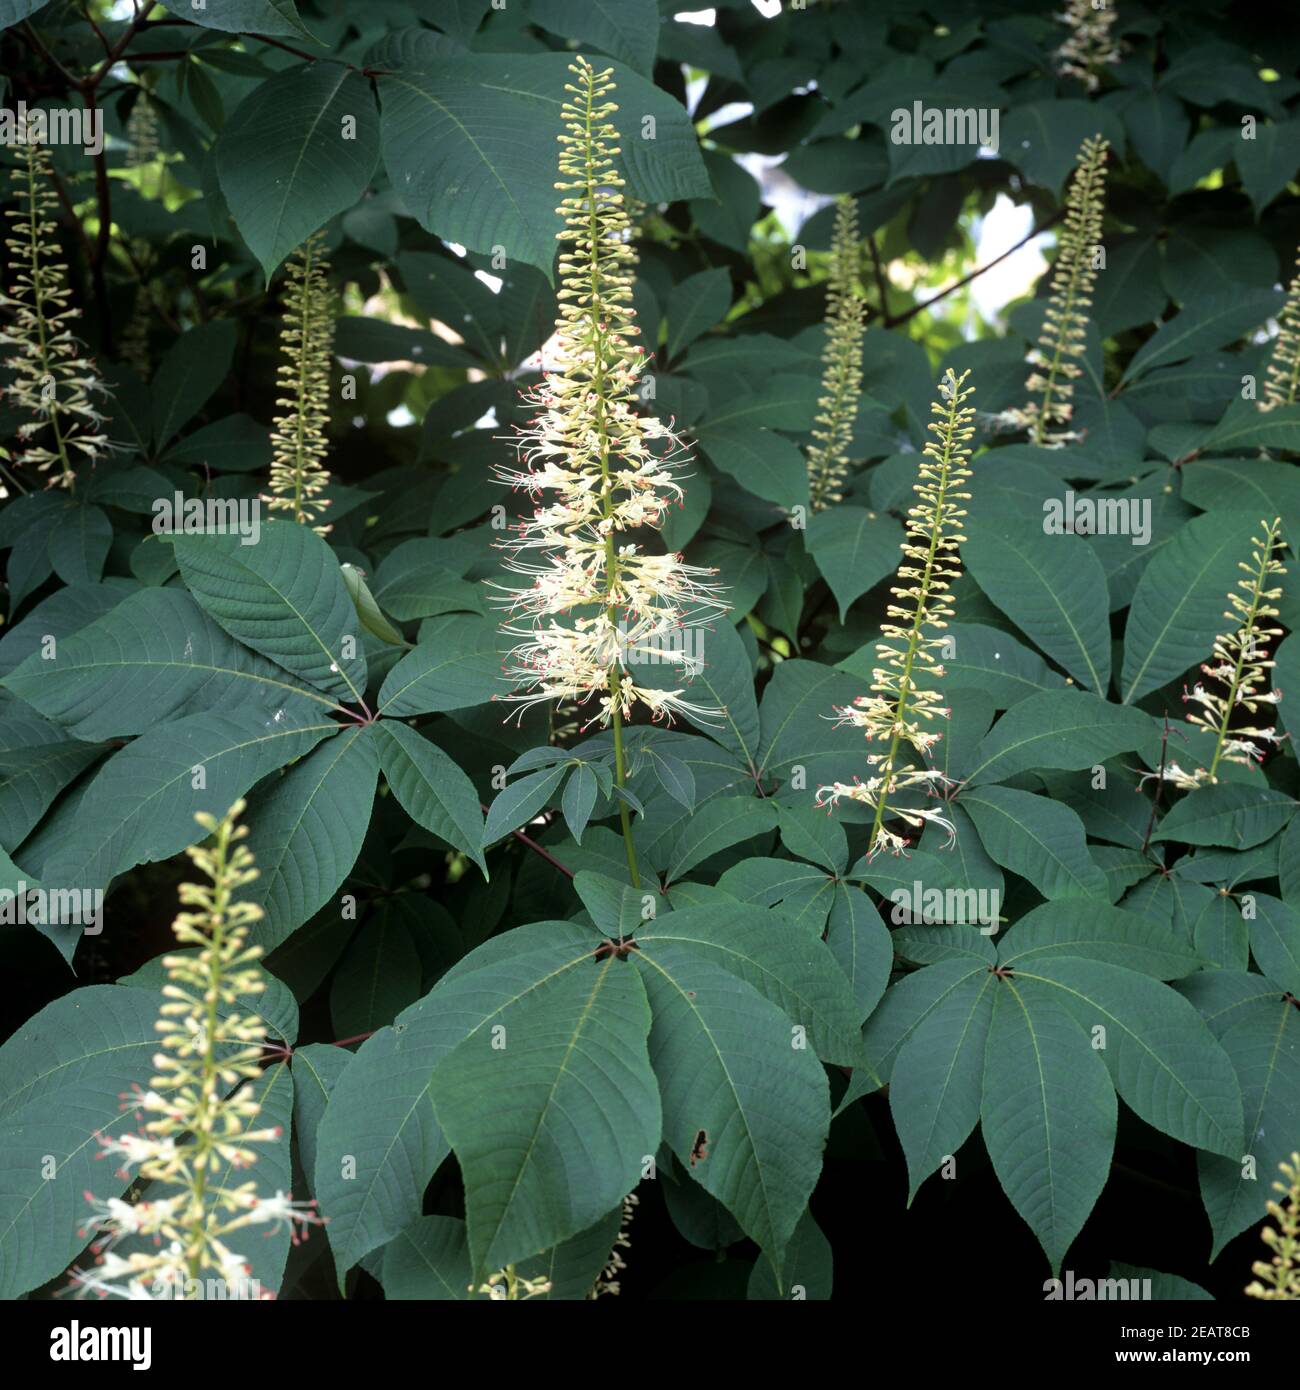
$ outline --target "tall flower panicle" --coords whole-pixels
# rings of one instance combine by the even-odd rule
[[[153,1060],[157,1074],[122,1106],[141,1117],[140,1129],[99,1136],[102,1157],[117,1158],[125,1175],[134,1170],[151,1184],[139,1201],[88,1198],[93,1212],[82,1234],[96,1233],[93,1267],[72,1273],[75,1291],[137,1299],[203,1296],[194,1292],[204,1277],[222,1281],[225,1298],[266,1297],[251,1278],[249,1261],[230,1244],[251,1238],[255,1226],[271,1231],[288,1225],[297,1242],[300,1227],[321,1223],[312,1203],[296,1202],[286,1193],[260,1198],[256,1183],[230,1184],[226,1175],[256,1162],[255,1145],[279,1139],[280,1128],[254,1128],[260,1107],[247,1083],[258,1077],[266,1030],[260,1019],[237,1012],[240,1000],[265,988],[255,963],[262,949],[247,944],[248,930],[263,914],[256,904],[234,900],[238,890],[258,877],[250,851],[240,843],[248,831],[235,823],[245,805],[240,800],[221,821],[201,813],[195,818],[212,838],[185,852],[209,882],[180,885],[181,912],[172,926],[179,945],[195,949],[163,959],[168,978],[158,1028],[163,1049]],[[116,1247],[128,1236],[148,1237],[147,1247],[122,1254]]]
[[[932,793],[952,783],[939,770],[899,764],[906,745],[924,759],[942,736],[930,727],[935,719],[949,717],[937,691],[920,688],[925,678],[941,679],[945,673],[939,655],[947,640],[940,634],[954,614],[950,596],[951,583],[960,576],[958,549],[968,493],[960,489],[971,474],[968,465],[975,409],[964,404],[975,389],[964,387],[969,371],[959,377],[949,368],[938,386],[940,400],[932,403],[931,434],[920,460],[916,505],[909,509],[903,551],[910,562],[897,570],[901,585],[890,590],[896,601],[887,607],[870,695],[858,697],[851,706],[836,708],[840,723],[862,728],[868,740],[886,744],[886,752],[867,755],[872,774],[865,780],[820,787],[815,804],[830,807],[842,799],[860,802],[874,810],[868,858],[884,850],[898,855],[910,840],[885,824],[895,817],[914,829],[933,822],[947,830],[950,845],[956,831],[940,810],[898,805],[898,794],[920,788]]]
[[[507,568],[530,579],[528,587],[507,590],[501,601],[508,615],[504,631],[518,639],[505,673],[516,690],[504,697],[525,707],[554,699],[596,704],[587,724],[614,725],[616,747],[622,722],[640,704],[658,721],[684,711],[706,718],[715,711],[687,702],[682,687],[700,663],[681,633],[726,610],[711,570],[689,565],[677,554],[649,554],[630,535],[641,527],[658,527],[683,494],[678,475],[688,456],[669,424],[638,414],[636,386],[645,364],[631,301],[635,262],[622,179],[616,171],[617,140],[609,70],[598,72],[582,56],[569,66],[576,82],[566,84],[559,162],[562,217],[559,304],[554,359],[539,388],[524,398],[538,413],[516,442],[517,466],[496,469],[497,480],[526,491],[538,506],[504,544]],[[680,674],[669,689],[637,683],[626,667],[639,660],[674,666]]]
[[[127,168],[142,168],[152,165],[159,157],[160,149],[158,116],[154,104],[146,92],[141,89],[127,122],[125,134],[128,142],[126,164]]]
[[[856,203],[850,196],[837,200],[827,297],[826,344],[823,353],[823,390],[807,456],[812,510],[817,511],[843,499],[841,489],[848,465],[848,448],[859,405],[862,374],[861,366],[866,304],[858,281],[861,253]]]
[[[274,420],[269,509],[290,513],[297,523],[310,526],[319,534],[326,535],[331,528],[318,522],[330,503],[322,494],[330,481],[322,462],[329,450],[325,432],[329,416],[330,369],[334,328],[334,309],[328,281],[328,264],[323,252],[324,234],[319,232],[309,237],[289,258],[284,303],[284,324],[281,334],[283,356],[277,372],[278,404],[285,412]]]
[[[57,201],[49,152],[28,130],[15,142],[16,162],[10,174],[15,196],[7,215],[11,224],[5,242],[11,265],[11,292],[0,295],[0,305],[7,321],[0,329],[0,345],[9,350],[4,363],[13,375],[7,393],[16,405],[35,417],[19,426],[17,463],[52,473],[51,484],[73,490],[77,462],[89,460],[92,465],[110,449],[97,401],[106,391],[98,371],[71,326],[80,311],[71,306],[68,274],[53,234],[57,225],[51,215]]]
[[[1076,157],[1077,168],[1067,195],[1067,210],[1038,341],[1026,358],[1034,369],[1026,384],[1032,399],[1023,409],[1005,412],[998,418],[1000,425],[1027,429],[1031,444],[1056,448],[1082,437],[1068,427],[1073,414],[1073,383],[1084,371],[1076,359],[1083,355],[1104,212],[1105,170],[1108,142],[1099,135],[1084,140]]]
[[[1241,710],[1254,718],[1261,707],[1277,706],[1283,696],[1281,690],[1266,691],[1267,673],[1276,664],[1268,656],[1269,641],[1281,635],[1281,628],[1266,625],[1280,614],[1274,603],[1283,594],[1280,586],[1269,587],[1269,579],[1287,572],[1275,555],[1281,547],[1279,517],[1270,522],[1261,521],[1262,536],[1253,538],[1252,562],[1239,562],[1238,568],[1246,575],[1227,596],[1229,610],[1223,615],[1237,625],[1214,640],[1211,660],[1199,668],[1209,683],[1197,682],[1189,692],[1184,686],[1183,701],[1196,707],[1187,717],[1188,722],[1213,734],[1216,741],[1210,765],[1187,773],[1174,762],[1163,768],[1163,779],[1185,790],[1217,782],[1219,765],[1225,762],[1251,766],[1263,758],[1266,746],[1280,743],[1284,737],[1274,725],[1230,727]]]
[[[1283,1201],[1268,1200],[1267,1210],[1277,1223],[1277,1230],[1265,1225],[1261,1231],[1261,1237],[1272,1253],[1272,1260],[1253,1263],[1252,1271],[1258,1278],[1243,1290],[1248,1296],[1271,1301],[1300,1301],[1300,1152],[1292,1152],[1289,1162],[1283,1161],[1279,1167],[1285,1181],[1275,1181],[1272,1185]]]
[[[1056,51],[1057,71],[1063,75],[1076,77],[1092,92],[1101,86],[1101,71],[1105,66],[1118,63],[1121,58],[1121,47],[1111,31],[1118,17],[1113,0],[1102,0],[1099,6],[1095,0],[1068,0],[1066,10],[1056,18],[1069,27],[1070,33]]]
[[[1290,283],[1286,301],[1279,315],[1279,332],[1274,344],[1271,359],[1266,368],[1266,380],[1263,386],[1264,397],[1260,402],[1260,409],[1267,410],[1280,405],[1294,405],[1300,397],[1300,252],[1297,256],[1297,273]]]

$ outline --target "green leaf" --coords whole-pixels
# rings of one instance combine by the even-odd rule
[[[353,206],[367,189],[379,158],[379,119],[366,77],[340,64],[317,63],[285,71],[259,84],[229,117],[216,142],[216,166],[222,191],[239,232],[262,267],[267,280],[291,252],[333,216]]]
[[[1295,799],[1268,787],[1234,782],[1205,786],[1186,796],[1164,816],[1152,837],[1152,841],[1174,841],[1194,845],[1223,846],[1235,849],[1248,849],[1271,838],[1291,819],[1296,809]]]
[[[407,1301],[469,1301],[472,1280],[465,1223],[458,1219],[440,1216],[421,1216],[384,1246],[381,1279],[386,1300]]]
[[[709,802],[686,821],[674,844],[665,875],[665,882],[670,883],[682,877],[693,868],[716,853],[774,829],[777,822],[776,808],[771,802],[752,797],[721,797]]]
[[[333,973],[330,992],[330,1019],[339,1037],[357,1037],[373,1032],[393,1022],[396,1016],[416,1001],[420,994],[421,962],[414,942],[399,914],[375,912],[356,934]]]
[[[1014,978],[1051,986],[1085,1031],[1085,1046],[1098,1050],[1122,1098],[1140,1117],[1159,1130],[1190,1145],[1234,1157],[1241,1153],[1242,1121],[1240,1089],[1230,1061],[1192,1006],[1168,986],[1120,966],[1093,960],[1038,956],[1026,966],[1017,966]]]
[[[61,740],[29,747],[11,748],[0,751],[0,846],[18,847],[35,826],[62,790],[102,754],[100,747],[82,742]]]
[[[893,572],[898,564],[902,529],[892,517],[850,505],[839,505],[816,513],[809,521],[806,546],[837,600],[840,621],[844,622],[848,609],[855,600]]]
[[[695,1180],[722,1203],[773,1263],[782,1288],[783,1256],[818,1178],[830,1120],[829,1091],[825,1073],[810,1048],[799,1049],[789,1018],[743,981],[691,948],[661,941],[632,954],[646,987],[654,1017],[649,1051],[663,1101],[663,1138]]]
[[[1249,939],[1246,925],[1235,899],[1225,890],[1216,893],[1197,916],[1193,929],[1193,940],[1196,953],[1222,970],[1245,971],[1249,957]]]
[[[283,36],[296,36],[315,40],[298,15],[294,0],[207,0],[203,8],[168,6],[174,11],[179,8],[184,18],[204,27],[234,33],[261,33]]]
[[[483,836],[484,845],[494,844],[497,840],[531,820],[552,798],[569,769],[568,764],[561,764],[529,774],[502,790],[489,809]]]
[[[998,983],[994,974],[987,972],[980,978],[969,979],[946,996],[912,1033],[899,1052],[891,1074],[890,1111],[909,1166],[909,1206],[922,1182],[950,1155],[954,1155],[969,1136],[980,1116],[986,1043],[992,1019]]]
[[[731,303],[731,274],[727,268],[721,267],[689,276],[675,284],[667,301],[665,313],[668,324],[667,354],[670,359],[674,359],[705,332],[723,320]]]
[[[577,10],[560,0],[527,0],[527,12],[535,22],[563,39],[583,41],[649,77],[653,68],[660,26],[655,9],[641,0],[592,0]]]
[[[886,991],[879,1005],[866,1022],[863,1034],[874,1084],[877,1088],[888,1082],[899,1051],[925,1019],[953,993],[967,982],[988,974],[992,961],[978,955],[942,960],[905,976]]]
[[[1255,402],[1236,400],[1201,445],[1203,451],[1268,447],[1293,451],[1300,447],[1300,405],[1282,406],[1263,412]],[[1269,463],[1265,460],[1232,460],[1230,466],[1220,462],[1219,467],[1242,467],[1245,477],[1260,476],[1287,486],[1287,496],[1292,493],[1289,465]],[[1216,460],[1193,460],[1193,478],[1203,462],[1213,464]]]
[[[1007,632],[982,625],[955,623],[944,633],[953,639],[956,655],[944,658],[945,675],[939,688],[946,690],[978,688],[988,694],[998,709],[1005,709],[1038,691],[1063,688],[1065,679],[1050,669],[1040,656]],[[869,644],[842,665],[868,677],[875,662],[874,646]]]
[[[78,806],[75,830],[62,840],[44,867],[45,881],[73,888],[104,888],[112,877],[136,865],[165,859],[205,836],[193,818],[200,811],[219,818],[262,777],[291,760],[301,757],[339,727],[331,723],[308,724],[272,717],[252,721],[206,711],[156,727],[124,747],[102,765]]]
[[[893,962],[893,944],[890,933],[867,894],[845,883],[837,883],[827,925],[826,944],[848,978],[860,1021],[867,1018],[885,993]]]
[[[471,781],[446,752],[414,730],[395,720],[377,721],[372,734],[386,781],[399,803],[416,823],[469,856],[487,874],[483,850],[484,822],[478,795]]]
[[[985,595],[1045,652],[1081,684],[1104,696],[1109,684],[1111,664],[1107,585],[1101,563],[1083,538],[1068,535],[1050,536],[1014,523],[981,519],[962,547],[962,559]]]
[[[329,1099],[339,1078],[352,1060],[352,1054],[344,1048],[326,1044],[312,1043],[296,1047],[293,1052],[294,1096],[293,1132],[300,1150],[303,1171],[308,1175],[314,1174],[316,1165],[316,1144],[317,1132]]]
[[[791,854],[819,865],[833,875],[841,874],[848,866],[848,845],[843,826],[831,818],[810,808],[786,807],[778,807],[779,826],[783,844]]]
[[[831,1299],[833,1283],[833,1254],[831,1245],[809,1213],[805,1212],[796,1227],[786,1251],[785,1270],[787,1293],[781,1292],[770,1264],[766,1261],[755,1262],[750,1275],[747,1296],[749,1301],[822,1301]]]
[[[1179,979],[1195,972],[1205,964],[1197,951],[1190,949],[1184,938],[1167,926],[1144,915],[1091,902],[1069,899],[1041,905],[1022,916],[998,942],[999,961],[1018,970],[1026,961],[1031,965],[1045,957],[1067,956],[1105,961],[1162,980]]]
[[[463,614],[449,614],[433,618],[422,626],[420,643],[387,674],[379,694],[379,712],[392,718],[461,709],[486,702],[509,690],[502,678],[496,628],[485,618]]]
[[[1039,768],[1083,769],[1092,767],[1120,753],[1130,752],[1149,744],[1151,733],[1150,719],[1142,712],[1111,704],[1094,695],[1074,690],[1055,690],[1029,696],[1004,715],[980,743],[974,754],[974,765],[964,778],[967,786],[1007,780],[1018,773]]]
[[[408,70],[380,77],[382,154],[391,182],[420,224],[435,235],[484,253],[503,246],[509,259],[523,261],[551,276],[560,221],[556,213],[556,152],[570,56],[555,54],[475,54],[427,63],[424,71]],[[620,164],[631,194],[652,204],[713,195],[688,115],[669,95],[620,64],[613,63],[618,110],[612,118],[619,132]],[[645,117],[654,117],[654,140],[643,138]]]
[[[216,622],[232,636],[304,680],[346,702],[361,705],[366,685],[366,662],[356,612],[330,546],[310,529],[287,520],[264,521],[258,544],[245,546],[237,535],[177,535],[174,544],[182,578],[196,600]],[[356,655],[343,655],[346,639],[351,637]]]
[[[236,323],[225,318],[190,328],[179,338],[165,356],[154,377],[151,390],[154,446],[160,450],[196,415],[225,378],[233,360],[236,341]]]
[[[1126,630],[1121,688],[1123,703],[1130,704],[1185,673],[1196,663],[1209,658],[1215,636],[1222,628],[1225,597],[1238,578],[1237,564],[1248,557],[1251,536],[1260,523],[1257,516],[1237,511],[1195,518],[1176,533],[1172,540],[1155,555],[1141,576],[1131,604]]]
[[[135,1127],[135,1115],[121,1109],[119,1095],[147,1082],[154,1070],[160,999],[155,991],[116,985],[98,985],[72,991],[41,1009],[0,1046],[0,1297],[11,1301],[60,1274],[87,1243],[77,1232],[91,1212],[86,1194],[101,1200],[121,1195],[130,1182],[109,1162],[98,1162],[97,1132],[110,1136]],[[56,1161],[50,1177],[47,1155]]]
[[[1014,107],[1001,124],[999,147],[1004,157],[1021,169],[1029,178],[1054,193],[1060,194],[1075,165],[1079,147],[1086,138],[1100,134],[1109,140],[1113,149],[1123,149],[1125,142],[1123,127],[1117,114],[1097,104],[1076,99],[1061,99],[1035,102]]]
[[[1287,185],[1297,174],[1296,144],[1300,139],[1300,121],[1292,120],[1254,126],[1252,139],[1243,138],[1234,144],[1233,156],[1244,187],[1254,206],[1256,221],[1260,218],[1264,209]]]
[[[859,1015],[844,976],[827,946],[815,934],[791,932],[787,923],[765,909],[745,906],[727,908],[708,906],[667,912],[644,925],[636,936],[641,949],[654,955],[660,943],[669,942],[680,946],[743,979],[796,1023],[803,1024],[818,1058],[849,1067],[862,1064]]]
[[[347,729],[306,756],[257,795],[247,817],[251,830],[247,843],[256,860],[259,876],[240,896],[263,907],[264,917],[252,928],[252,939],[269,952],[333,898],[356,862],[369,825],[378,773],[375,744],[364,728]]]
[[[107,515],[99,506],[75,505],[64,510],[48,539],[48,557],[55,573],[68,584],[98,583],[103,574],[104,567],[113,539],[113,527]]]
[[[806,462],[801,451],[785,437],[772,431],[743,423],[700,424],[695,432],[699,444],[716,467],[732,477],[751,494],[785,508],[792,508],[797,505],[808,506],[808,482]]]
[[[845,769],[856,766],[864,753],[859,730],[837,727],[832,715],[836,706],[849,705],[861,691],[860,681],[844,673],[803,659],[780,662],[764,691],[760,706],[761,744],[758,770],[763,777],[791,781],[795,768],[803,768],[803,784],[808,788],[843,777]]]
[[[1290,1002],[1275,999],[1270,1008],[1248,1016],[1225,1030],[1218,1039],[1235,1068],[1242,1093],[1246,1136],[1245,1151],[1224,1156],[1203,1151],[1197,1155],[1201,1195],[1214,1233],[1210,1260],[1216,1259],[1228,1242],[1266,1216],[1265,1202],[1276,1197],[1271,1185],[1279,1179],[1278,1166],[1295,1151],[1295,1136],[1300,1130],[1300,1014]],[[1254,1160],[1248,1175],[1244,1159]]]
[[[0,683],[83,740],[105,739],[142,733],[166,720],[218,707],[225,713],[268,714],[278,708],[298,719],[333,707],[328,698],[295,685],[284,670],[234,641],[180,588],[144,589],[128,595],[104,616],[57,642],[50,658],[36,652]]]
[[[1300,995],[1300,911],[1267,894],[1251,893],[1253,915],[1247,918],[1251,953],[1259,970],[1294,995]]]
[[[494,1028],[475,1030],[437,1064],[430,1079],[431,1094],[439,1120],[458,1159],[465,1184],[468,1238],[475,1283],[488,1273],[579,1234],[612,1209],[639,1182],[645,1164],[658,1148],[661,1124],[658,1089],[646,1045],[651,1015],[638,972],[615,954],[562,972],[518,995],[518,969],[510,960],[472,972],[478,998],[493,1005]]]
[[[1088,855],[1084,827],[1078,816],[1066,806],[1042,796],[1007,787],[988,786],[961,794],[960,804],[973,820],[985,849],[996,863],[1029,880],[1047,899],[1105,897],[1105,878]]]
[[[1272,289],[1238,289],[1205,294],[1161,326],[1134,354],[1121,380],[1121,385],[1152,370],[1234,342],[1256,329],[1276,313],[1286,299],[1283,293]]]
[[[1004,981],[997,990],[988,1040],[981,1111],[982,1135],[1003,1191],[1037,1236],[1055,1274],[1106,1184],[1115,1140],[1117,1109],[1113,1087],[1084,1030],[1046,991],[1026,987],[1018,980]]]
[[[327,1229],[340,1280],[353,1265],[419,1218],[424,1189],[449,1150],[433,1108],[431,1089],[433,1069],[452,1049],[482,1029],[486,1040],[497,1014],[571,971],[593,978],[596,939],[589,928],[566,922],[541,922],[497,936],[448,970],[435,988],[362,1046],[334,1089],[319,1131],[314,1191],[330,1223]],[[513,972],[514,986],[503,996],[494,991],[506,972]],[[480,990],[479,972],[492,968],[493,990]]]

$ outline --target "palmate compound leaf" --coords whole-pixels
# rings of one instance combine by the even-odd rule
[[[93,740],[136,735],[172,718],[214,707],[229,715],[250,706],[268,709],[282,708],[295,717],[332,708],[333,702],[319,692],[301,686],[282,668],[234,640],[180,588],[147,588],[128,595],[107,614],[57,642],[50,658],[35,652],[3,681],[4,686],[49,717],[63,723],[78,738]]]
[[[179,534],[173,542],[182,579],[198,603],[229,634],[297,676],[345,703],[361,704],[366,686],[366,663],[356,611],[343,580],[337,559],[327,543],[309,528],[286,520],[263,521],[257,544],[245,545],[240,534]]]
[[[1275,994],[1270,1006],[1251,1013],[1221,1033],[1220,1042],[1234,1065],[1242,1090],[1245,1124],[1245,1143],[1240,1155],[1222,1156],[1203,1152],[1197,1155],[1201,1195],[1213,1229],[1212,1261],[1229,1241],[1265,1216],[1265,1202],[1272,1197],[1271,1184],[1279,1164],[1294,1152],[1300,1127],[1300,1009]]]
[[[0,1047],[0,1297],[10,1301],[56,1276],[88,1242],[77,1232],[89,1213],[86,1191],[98,1198],[119,1197],[128,1184],[111,1162],[98,1162],[97,1130],[109,1135],[135,1127],[135,1116],[121,1109],[120,1094],[149,1081],[158,1044],[156,1025],[160,1000],[156,991],[116,985],[94,985],[71,993],[45,1006]]]
[[[988,1035],[980,1113],[983,1138],[1003,1190],[1037,1237],[1055,1273],[1091,1211],[1108,1177],[1116,1130],[1117,1110],[1114,1088],[1084,1029],[1046,989],[1035,989],[1017,977],[999,981]]]

